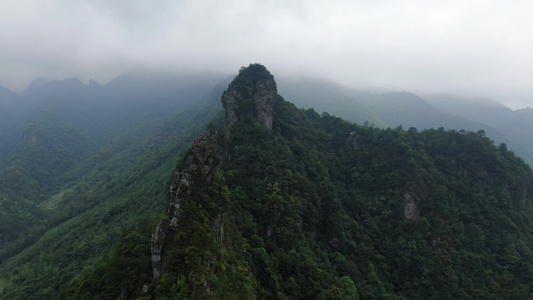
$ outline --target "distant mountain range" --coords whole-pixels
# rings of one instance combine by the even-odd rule
[[[312,108],[318,112],[326,112],[353,122],[381,128],[402,126],[404,128],[414,127],[419,130],[442,127],[446,129],[473,131],[484,130],[487,136],[494,140],[496,144],[506,143],[508,147],[527,162],[533,165],[533,108],[514,110],[492,100],[474,100],[444,95],[430,95],[422,97],[406,92],[395,92],[383,93],[354,90],[330,81],[315,78],[297,77],[282,77],[277,79],[282,95],[300,107]],[[48,81],[40,78],[32,82],[24,94],[20,95],[0,86],[0,125],[4,130],[0,130],[0,154],[7,145],[12,144],[9,138],[10,127],[22,124],[21,120],[48,105],[65,106],[61,108],[76,122],[83,122],[86,117],[92,121],[98,119],[106,130],[116,130],[120,122],[114,115],[119,109],[124,118],[137,118],[142,116],[129,115],[142,106],[142,114],[148,116],[150,111],[157,115],[159,111],[164,112],[190,103],[171,101],[178,96],[185,99],[194,99],[204,92],[207,86],[213,86],[219,82],[229,82],[229,77],[219,74],[201,74],[133,73],[119,76],[107,84],[102,86],[92,80],[86,85],[76,78]],[[81,102],[77,112],[68,110],[75,105],[68,99],[74,99]],[[88,112],[97,114],[89,116]]]
[[[527,108],[513,111],[501,104],[487,100],[472,100],[448,96],[428,96],[422,97],[406,92],[395,92],[385,93],[365,92],[347,88],[333,82],[308,78],[280,78],[279,83],[280,93],[300,107],[313,108],[319,112],[325,112],[359,124],[367,124],[382,128],[402,126],[405,130],[412,126],[419,130],[442,127],[448,130],[484,131],[488,137],[494,140],[496,144],[506,143],[508,147],[529,164],[533,166],[533,108]]]
[[[432,95],[422,97],[406,92],[393,92],[387,93],[367,92],[348,88],[330,81],[315,78],[297,77],[282,77],[277,79],[282,95],[300,107],[311,108],[320,113],[325,112],[359,124],[365,124],[382,128],[401,126],[405,128],[414,127],[419,130],[442,127],[446,129],[473,131],[484,130],[488,136],[497,143],[506,143],[508,147],[527,162],[533,165],[533,108],[513,110],[492,100],[475,100],[443,95],[438,96]],[[170,101],[177,96],[192,99],[203,93],[207,86],[213,86],[219,82],[229,82],[229,77],[219,74],[186,74],[176,75],[164,73],[133,73],[119,76],[107,84],[102,86],[92,80],[86,85],[76,78],[48,81],[40,78],[32,82],[24,94],[20,95],[0,86],[0,126],[5,129],[0,132],[1,145],[9,144],[9,127],[14,125],[30,113],[37,111],[45,105],[61,105],[72,106],[71,102],[60,104],[67,99],[84,99],[81,104],[103,107],[97,116],[87,116],[92,120],[98,118],[107,125],[110,131],[119,126],[108,117],[120,110],[127,114],[144,105],[146,115],[150,111],[168,111],[177,105],[187,105],[188,103]],[[70,110],[69,115],[78,122],[85,120]],[[87,109],[78,107],[78,112],[86,116]],[[0,146],[0,150],[6,146]]]

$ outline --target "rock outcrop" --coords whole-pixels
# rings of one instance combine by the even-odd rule
[[[418,201],[415,196],[407,192],[403,194],[403,199],[404,215],[408,220],[412,220],[416,221],[420,219],[420,212],[419,205]]]
[[[165,269],[165,255],[174,246],[173,239],[176,233],[180,230],[179,223],[182,212],[181,205],[185,202],[191,200],[191,195],[202,186],[208,186],[212,184],[219,172],[221,166],[225,160],[225,147],[220,142],[218,136],[215,132],[210,132],[199,137],[195,142],[184,161],[184,165],[176,172],[171,181],[169,197],[166,214],[162,220],[157,226],[152,238],[151,245],[153,277],[157,277],[164,273]],[[216,220],[212,223],[216,230],[221,231],[220,226],[220,220]],[[219,219],[225,216],[225,214],[221,214]],[[218,236],[224,235],[222,231]]]
[[[198,138],[183,161],[183,165],[179,166],[171,182],[167,210],[165,216],[157,226],[151,240],[152,268],[154,278],[164,274],[167,264],[165,258],[175,245],[174,238],[180,231],[180,224],[184,213],[183,204],[194,200],[195,195],[202,193],[216,180],[220,170],[228,158],[228,141],[220,138],[220,134],[213,131]],[[273,77],[263,65],[253,64],[246,68],[242,68],[239,74],[224,93],[221,99],[225,109],[228,122],[227,134],[231,127],[246,115],[250,115],[258,120],[263,125],[271,129],[273,120],[273,110],[278,98],[276,83]],[[210,222],[215,237],[219,244],[223,245],[225,237],[224,224],[229,212],[221,208],[219,212],[211,216]]]
[[[244,114],[251,114],[262,124],[270,129],[272,128],[273,112],[278,97],[276,83],[273,77],[264,66],[257,64],[252,64],[246,68],[242,68],[239,74],[224,93],[222,97],[222,101],[228,121],[228,129],[232,127]]]
[[[406,177],[409,178],[404,185],[403,190],[402,201],[404,214],[405,218],[412,221],[416,221],[420,220],[421,216],[421,209],[420,207],[422,202],[427,202],[429,197],[428,187],[426,185],[420,175],[412,174]]]

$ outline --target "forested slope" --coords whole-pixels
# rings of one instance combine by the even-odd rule
[[[533,179],[531,169],[502,144],[497,147],[481,132],[461,132],[429,129],[419,132],[413,128],[379,129],[356,125],[332,116],[298,108],[277,95],[272,75],[261,65],[251,65],[243,69],[221,98],[226,108],[228,128],[218,127],[225,120],[217,119],[209,132],[199,138],[181,161],[171,182],[167,213],[157,228],[152,243],[152,272],[154,276],[151,286],[134,278],[118,280],[122,290],[108,288],[105,295],[168,299],[177,298],[212,299],[525,299],[533,297],[531,282],[533,278],[533,219],[531,198]],[[102,296],[103,277],[88,273],[73,284],[67,295]],[[122,257],[122,269],[128,269],[127,258],[150,260],[149,254],[133,255],[117,250],[115,259]],[[101,266],[100,273],[117,269],[111,260]],[[272,110],[272,124],[262,112]],[[147,247],[144,240],[137,247]]]
[[[159,199],[165,197],[167,190],[164,184],[172,173],[174,163],[220,110],[219,98],[224,86],[218,86],[208,92],[212,86],[209,82],[201,94],[194,93],[151,99],[117,98],[97,103],[95,99],[72,99],[57,96],[36,109],[21,132],[9,156],[1,158],[0,219],[0,299],[55,299],[82,270],[91,270],[118,242],[120,238],[134,229],[149,233],[159,211],[165,207]],[[187,91],[186,83],[172,82],[175,92]],[[88,107],[84,114],[72,115],[81,107]],[[57,101],[70,104],[66,107],[53,105]],[[107,120],[93,119],[105,112]],[[115,107],[115,111],[105,111],[106,107]],[[114,131],[105,130],[110,125]],[[78,116],[79,122],[72,122]],[[75,100],[80,103],[69,103]]]
[[[280,93],[298,107],[313,108],[319,113],[324,112],[358,124],[382,128],[402,126],[404,128],[414,127],[420,130],[443,127],[448,130],[460,130],[473,131],[484,130],[490,138],[498,142],[507,144],[528,163],[533,162],[533,156],[530,150],[531,131],[526,121],[518,115],[527,116],[527,108],[521,111],[526,112],[522,114],[518,112],[512,113],[510,109],[500,104],[496,106],[488,101],[473,101],[466,99],[455,99],[451,97],[437,97],[427,96],[423,98],[408,92],[363,91],[352,89],[328,81],[299,77],[301,78],[282,78],[279,84]]]
[[[136,299],[527,299],[533,297],[533,215],[531,199],[533,182],[532,170],[504,144],[496,146],[481,130],[474,132],[438,129],[420,130],[402,127],[382,129],[355,124],[327,114],[298,108],[278,95],[274,78],[263,66],[255,64],[242,69],[224,93],[213,91],[218,98],[196,111],[182,111],[154,123],[146,117],[146,124],[122,134],[65,175],[76,182],[40,202],[40,208],[57,212],[43,230],[22,253],[2,252],[9,259],[0,264],[0,296],[9,299]],[[221,93],[227,117],[219,114]],[[210,119],[209,132],[200,135]]]
[[[530,135],[533,130],[533,108],[525,108],[514,110],[496,102],[483,99],[468,99],[442,95],[440,96],[426,97],[429,103],[442,111],[475,121],[482,124],[487,124],[484,126],[494,128],[504,136],[509,146],[531,166],[533,163],[533,140]],[[489,130],[486,134],[490,135]]]

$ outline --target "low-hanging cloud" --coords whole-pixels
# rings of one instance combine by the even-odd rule
[[[253,62],[263,63],[273,71],[285,74],[300,73],[328,78],[353,87],[381,87],[420,92],[449,92],[472,97],[490,97],[516,107],[533,106],[533,90],[529,81],[533,76],[533,27],[530,20],[533,2],[483,1],[285,1],[280,0],[262,1],[122,1],[7,0],[0,3],[0,63],[0,84],[19,91],[34,78],[42,76],[61,79],[75,76],[85,80],[92,78],[104,83],[118,74],[140,68],[147,68],[174,71],[195,69],[234,72],[241,66]]]

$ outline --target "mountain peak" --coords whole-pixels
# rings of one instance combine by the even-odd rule
[[[18,94],[5,87],[1,85],[0,86],[0,97],[4,98],[11,97],[17,97],[18,95]]]
[[[88,84],[88,86],[93,87],[101,87],[101,85],[93,79],[91,78]]]
[[[63,91],[70,90],[68,91],[83,89],[86,87],[79,78],[74,77],[66,79],[60,80],[50,80],[41,77],[36,79],[31,82],[29,86],[26,90],[25,94],[33,94],[46,92],[57,91]]]
[[[40,77],[35,79],[30,83],[25,92],[25,94],[30,94],[41,88],[45,85],[51,81],[52,80],[47,79],[43,77]]]
[[[274,77],[262,64],[251,64],[247,67],[242,67],[237,75],[222,96],[222,101],[228,120],[228,128],[230,128],[246,115],[251,115],[268,128],[272,128],[273,109],[278,98],[277,87]]]

